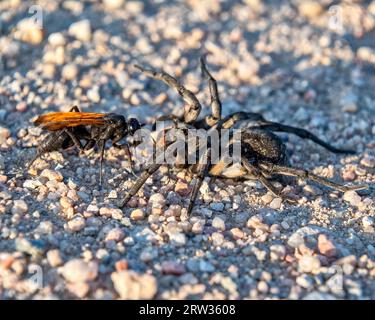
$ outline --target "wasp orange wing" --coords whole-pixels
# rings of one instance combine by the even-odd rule
[[[72,112],[52,112],[44,115],[39,116],[34,123],[36,126],[40,126],[44,129],[51,131],[55,131],[60,130],[67,127],[74,127],[82,125],[91,125],[98,126],[106,124],[104,118],[107,115],[100,113]]]

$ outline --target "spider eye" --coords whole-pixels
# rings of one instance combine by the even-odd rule
[[[141,128],[141,126],[138,120],[134,118],[130,118],[128,122],[128,132],[129,130],[130,134],[134,134],[135,132]]]

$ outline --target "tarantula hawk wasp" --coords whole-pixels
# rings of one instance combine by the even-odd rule
[[[267,121],[258,113],[236,112],[222,119],[221,112],[221,103],[218,92],[216,80],[212,76],[207,69],[203,57],[201,63],[202,72],[208,81],[211,99],[211,114],[202,120],[197,119],[202,108],[200,103],[194,94],[179,83],[174,77],[163,71],[156,71],[138,66],[134,66],[146,76],[163,81],[180,95],[186,103],[182,119],[175,116],[162,116],[158,120],[173,120],[176,127],[180,125],[195,128],[205,128],[206,130],[226,128],[231,129],[238,121],[243,120],[254,123],[251,127],[241,129],[240,141],[231,139],[229,148],[233,149],[235,143],[240,143],[241,156],[238,162],[229,162],[223,158],[214,164],[211,160],[210,153],[212,145],[209,145],[206,151],[196,164],[185,165],[195,176],[196,180],[193,187],[187,213],[191,213],[199,191],[203,181],[206,176],[226,178],[256,179],[262,183],[264,187],[276,196],[295,204],[295,200],[281,194],[269,180],[277,175],[291,176],[313,181],[336,190],[343,192],[368,188],[368,185],[350,186],[342,185],[316,175],[306,170],[292,167],[288,165],[288,159],[286,151],[286,146],[279,137],[271,131],[279,131],[293,133],[302,138],[309,139],[333,152],[340,153],[350,153],[354,151],[338,149],[325,142],[306,130]],[[156,172],[162,164],[158,163],[152,163],[144,171],[118,206],[123,208],[138,191],[152,174]]]
[[[134,135],[137,130],[141,128],[141,124],[134,117],[126,120],[124,116],[112,113],[105,114],[99,113],[81,112],[76,105],[67,112],[52,112],[39,116],[33,124],[51,132],[37,148],[36,154],[28,166],[29,169],[36,159],[46,153],[54,151],[63,150],[75,146],[80,150],[92,150],[97,144],[100,152],[100,160],[99,183],[102,186],[103,174],[103,162],[106,142],[110,140],[115,148],[124,148],[131,164],[132,161],[128,143],[119,145],[118,142],[129,135]],[[80,141],[84,139],[84,144]]]

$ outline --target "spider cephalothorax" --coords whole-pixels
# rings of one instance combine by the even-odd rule
[[[211,99],[211,115],[197,121],[201,108],[201,104],[193,93],[180,84],[174,77],[162,71],[156,71],[139,66],[135,67],[147,76],[161,80],[177,91],[187,104],[185,108],[183,117],[169,116],[163,116],[158,120],[172,120],[176,128],[184,125],[195,129],[202,128],[208,132],[212,130],[231,129],[231,133],[228,146],[232,153],[236,145],[240,147],[240,154],[236,161],[231,156],[228,162],[227,155],[220,155],[214,163],[211,154],[212,149],[222,142],[223,136],[219,134],[219,140],[208,139],[206,150],[197,159],[196,164],[184,163],[186,167],[195,175],[196,181],[193,187],[188,208],[189,214],[192,210],[203,180],[206,176],[228,178],[256,179],[275,195],[293,204],[296,201],[281,194],[268,179],[277,175],[291,176],[310,180],[342,192],[367,188],[367,185],[353,186],[345,186],[316,175],[306,170],[294,168],[288,165],[288,161],[285,145],[279,137],[271,131],[277,131],[293,133],[302,138],[309,139],[335,153],[353,153],[349,150],[337,149],[306,130],[265,120],[261,114],[246,112],[237,112],[223,118],[221,114],[222,108],[216,82],[205,66],[205,62],[201,58],[201,65],[202,73],[208,80]],[[124,207],[130,199],[134,196],[147,180],[162,164],[156,161],[152,163],[147,167],[118,206]],[[240,129],[238,136],[233,131],[233,125],[242,120],[253,123],[251,127]]]

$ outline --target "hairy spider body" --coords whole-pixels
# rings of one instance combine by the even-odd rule
[[[247,179],[255,179],[261,182],[263,186],[276,196],[291,203],[295,203],[295,199],[290,199],[279,192],[272,184],[269,179],[277,175],[290,176],[310,180],[342,192],[367,188],[367,185],[353,186],[345,186],[316,175],[306,170],[289,166],[286,147],[280,138],[271,131],[277,131],[293,133],[302,138],[309,139],[333,152],[340,153],[353,153],[349,150],[338,149],[325,142],[306,130],[267,121],[260,114],[247,112],[236,112],[224,118],[221,115],[221,104],[218,93],[216,81],[208,71],[202,58],[201,60],[202,71],[208,81],[211,97],[211,114],[202,120],[197,120],[201,107],[195,95],[178,83],[176,79],[162,71],[158,72],[138,66],[135,67],[147,76],[162,80],[177,91],[188,104],[183,117],[179,118],[175,116],[163,116],[158,120],[173,120],[176,128],[187,126],[191,128],[203,128],[208,131],[214,129],[229,129],[233,134],[233,128],[237,122],[244,120],[251,126],[240,130],[240,134],[236,139],[234,134],[229,141],[229,149],[231,153],[239,143],[241,152],[240,158],[235,161],[226,155],[220,155],[217,161],[213,162],[211,151],[214,146],[210,140],[204,153],[198,156],[195,150],[192,156],[196,156],[197,163],[192,164],[186,163],[177,167],[187,168],[195,176],[196,180],[192,190],[188,210],[189,214],[192,210],[204,178],[207,176],[224,178]],[[127,203],[138,191],[150,176],[162,165],[156,161],[147,167],[120,203],[119,207],[124,207]],[[222,137],[220,134],[219,141],[213,142],[221,145]]]
[[[89,113],[82,113],[75,105],[69,112],[53,113],[49,113],[41,116],[35,121],[35,125],[39,125],[50,132],[37,148],[36,155],[29,164],[28,168],[33,164],[35,160],[44,154],[52,151],[65,150],[71,147],[75,146],[80,150],[90,150],[97,146],[100,148],[100,166],[99,183],[102,184],[104,151],[106,142],[111,141],[113,146],[120,148],[123,147],[131,161],[131,156],[128,144],[118,145],[118,142],[129,135],[133,135],[141,126],[137,119],[131,118],[127,121],[124,116],[111,113],[107,114]]]

